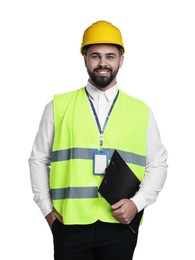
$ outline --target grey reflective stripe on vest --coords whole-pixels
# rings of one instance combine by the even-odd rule
[[[93,157],[93,149],[79,148],[70,148],[72,149],[68,149],[55,151],[52,152],[52,162],[62,161],[66,160],[75,159],[92,159]]]
[[[93,153],[94,149],[80,148],[70,148],[72,149],[67,149],[63,150],[55,151],[52,152],[52,162],[56,162],[61,161],[73,159],[87,159],[92,160],[93,158]],[[146,156],[139,155],[134,153],[117,150],[126,162],[126,163],[130,163],[135,164],[141,166],[145,166],[146,164]],[[105,149],[109,151],[110,159],[114,151],[114,149]]]
[[[117,150],[123,159],[126,163],[130,163],[145,167],[146,165],[146,156],[139,155],[134,153],[122,151],[121,150]]]
[[[70,198],[98,198],[98,188],[96,187],[68,187],[70,188],[65,188],[51,189],[51,196],[53,200],[65,199]]]

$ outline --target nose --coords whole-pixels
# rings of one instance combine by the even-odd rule
[[[101,56],[99,60],[99,66],[103,66],[102,67],[106,66],[106,60],[105,56]]]

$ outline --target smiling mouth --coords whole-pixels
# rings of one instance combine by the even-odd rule
[[[110,74],[110,69],[96,69],[95,72],[97,75],[102,76],[106,76]]]

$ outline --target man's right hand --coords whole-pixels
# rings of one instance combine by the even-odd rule
[[[63,223],[61,215],[60,215],[54,210],[53,210],[45,217],[47,221],[50,228],[52,228],[53,223],[55,220],[56,219],[57,219],[61,222]]]

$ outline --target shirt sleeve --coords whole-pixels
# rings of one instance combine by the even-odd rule
[[[49,181],[50,168],[52,147],[54,132],[53,106],[53,102],[49,102],[45,107],[41,120],[38,131],[35,138],[32,149],[31,154],[28,161],[29,163],[31,181],[32,189],[34,196],[33,198],[39,207],[44,216],[47,216],[51,212],[53,208],[52,201],[50,196]]]
[[[162,189],[167,176],[167,167],[168,167],[166,162],[168,157],[167,152],[161,141],[161,139],[158,127],[151,109],[150,108],[149,122],[147,134],[147,141],[146,150],[147,148],[146,157],[146,165],[144,177],[141,183],[140,188],[136,194],[131,199],[136,205],[139,212],[146,207],[151,204],[155,202],[157,198],[159,193]]]

